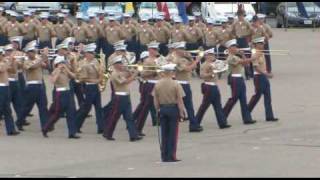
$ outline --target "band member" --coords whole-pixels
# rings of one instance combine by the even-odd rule
[[[127,49],[130,52],[136,52],[137,50],[137,46],[139,45],[136,40],[137,30],[136,25],[132,23],[131,16],[131,14],[126,13],[123,15],[124,19],[123,24],[121,25],[123,28],[124,35],[125,37],[125,41],[128,46]]]
[[[222,20],[221,22],[222,24],[221,28],[218,32],[219,45],[218,50],[218,59],[222,60],[226,60],[227,56],[224,52],[227,48],[225,47],[225,43],[230,40],[235,38],[233,34],[232,33],[230,26],[229,27],[226,20]]]
[[[42,49],[47,47],[48,48],[52,48],[51,38],[55,36],[56,36],[56,34],[54,30],[50,24],[49,24],[48,20],[48,16],[45,14],[41,14],[40,16],[41,24],[37,26],[37,35],[39,42],[39,48]]]
[[[64,56],[57,56],[54,61],[55,68],[51,75],[51,80],[55,86],[54,103],[54,111],[49,116],[48,121],[45,125],[43,131],[45,137],[48,137],[47,134],[49,130],[59,119],[61,113],[66,112],[67,114],[67,123],[69,134],[69,139],[76,139],[81,138],[75,134],[77,131],[75,123],[75,114],[76,110],[72,94],[70,90],[69,84],[70,79],[75,78],[75,74],[71,72],[71,71],[67,65]],[[67,44],[64,48],[67,49]]]
[[[93,13],[91,13],[87,16],[89,17],[88,28],[89,31],[92,36],[88,39],[88,43],[98,43],[98,38],[102,36],[103,33],[101,28],[99,26],[95,18],[96,18],[96,15]],[[98,49],[96,49],[96,53],[99,53]]]
[[[264,103],[265,109],[266,121],[278,121],[278,118],[275,118],[273,112],[271,102],[270,82],[269,82],[268,78],[272,78],[272,74],[267,72],[266,67],[266,63],[264,54],[263,50],[264,50],[265,37],[261,37],[259,38],[253,39],[253,42],[255,47],[257,51],[253,56],[254,60],[253,62],[254,70],[254,76],[255,94],[251,99],[248,104],[249,110],[251,113],[254,108],[258,102],[261,96],[264,95]]]
[[[188,41],[189,38],[190,40],[190,36],[182,24],[182,19],[180,17],[176,17],[172,20],[174,21],[174,25],[170,33],[170,37],[171,41],[170,43],[180,42],[184,41]]]
[[[237,41],[238,46],[239,44],[239,48],[248,48],[249,46],[250,39],[252,32],[252,28],[250,24],[250,23],[245,20],[245,12],[241,10],[238,10],[237,14],[238,18],[232,25],[232,32],[235,37],[236,35]],[[245,74],[247,79],[254,76],[253,75],[252,68],[250,67],[250,63],[247,65],[245,65]],[[251,52],[249,51],[247,51],[247,57],[250,57],[249,53]]]
[[[268,35],[266,39],[265,40],[265,48],[266,52],[265,56],[266,62],[266,68],[268,73],[271,73],[272,69],[271,60],[271,56],[267,53],[269,53],[269,38],[270,40],[273,36],[273,35],[270,25],[269,26],[266,22],[265,24],[265,19],[266,15],[264,14],[257,14],[259,20],[261,25],[265,30],[266,34]]]
[[[21,49],[25,47],[25,45],[34,40],[36,40],[36,37],[37,25],[32,22],[31,21],[31,12],[27,11],[25,12],[23,12],[24,21],[22,23],[23,28],[24,28],[26,33],[23,37],[21,48]]]
[[[195,21],[195,20],[194,16],[190,16],[189,19],[189,26],[187,26],[186,30],[187,32],[190,36],[186,42],[187,42],[186,47],[187,50],[193,50],[198,49],[201,45],[202,47],[203,41],[203,35],[204,37],[203,31],[199,28],[201,27],[196,26]]]
[[[188,119],[190,120],[189,127],[189,131],[192,132],[200,132],[203,130],[198,121],[195,117],[194,113],[194,109],[192,99],[192,93],[190,84],[191,76],[193,69],[195,69],[200,60],[200,57],[197,57],[196,60],[193,60],[192,56],[185,51],[185,42],[178,42],[180,43],[176,43],[175,49],[175,58],[173,61],[176,65],[177,63],[176,79],[178,83],[182,85],[183,90],[186,95],[183,99],[184,104],[188,115]]]
[[[92,43],[85,46],[84,49],[84,62],[78,66],[80,69],[79,74],[79,78],[81,82],[85,83],[85,98],[84,102],[80,107],[76,114],[76,118],[77,122],[76,124],[78,133],[81,133],[81,129],[86,117],[90,111],[93,104],[95,108],[97,130],[97,134],[101,134],[103,131],[102,112],[101,103],[101,96],[99,88],[99,84],[103,78],[100,74],[100,63],[95,57],[96,44]]]
[[[215,48],[219,41],[219,36],[218,32],[214,27],[214,23],[213,18],[212,20],[211,18],[207,20],[207,27],[204,31],[204,49],[207,50],[213,48]]]
[[[139,59],[142,52],[147,50],[147,44],[148,44],[156,39],[156,36],[154,32],[153,33],[153,28],[148,24],[148,20],[150,20],[146,17],[142,17],[141,20],[140,27],[139,25],[137,37],[139,45],[139,51],[136,53],[138,53],[136,57]]]
[[[154,127],[155,126],[157,122],[156,117],[156,113],[151,93],[155,85],[158,81],[158,75],[156,71],[157,62],[158,52],[159,43],[155,42],[151,42],[148,46],[148,57],[143,61],[143,65],[146,66],[147,71],[143,71],[141,74],[142,77],[146,82],[141,85],[142,86],[141,91],[141,101],[134,112],[133,116],[139,135],[144,136],[145,136],[142,131],[146,121],[149,110],[150,111],[152,119],[152,123]],[[149,66],[155,66],[153,67],[147,67]]]
[[[86,44],[88,40],[92,35],[90,33],[88,29],[88,27],[83,20],[84,17],[83,16],[81,13],[79,13],[76,15],[77,23],[75,26],[74,25],[71,32],[71,36],[75,38],[75,45],[78,46],[80,44]]]
[[[4,33],[8,39],[6,40],[8,41],[10,37],[20,36],[24,35],[25,32],[23,27],[21,25],[17,20],[17,17],[19,15],[15,12],[11,12],[10,15],[10,21],[5,24],[4,27]]]
[[[10,103],[10,99],[9,80],[9,76],[8,71],[10,67],[9,68],[8,60],[7,62],[4,58],[4,50],[2,49],[0,49],[0,113],[4,115],[4,118],[6,130],[8,136],[14,136],[19,134],[20,133],[15,130],[14,122],[11,111]]]
[[[224,107],[224,111],[226,118],[228,117],[232,109],[238,100],[239,99],[240,100],[241,110],[242,117],[244,124],[253,124],[257,121],[252,120],[252,118],[249,109],[247,105],[246,90],[246,86],[243,77],[242,73],[243,71],[243,66],[247,65],[247,64],[251,63],[251,59],[246,59],[242,54],[242,58],[241,58],[237,56],[238,50],[237,43],[235,39],[228,41],[225,46],[229,49],[229,54],[227,58],[227,62],[228,62],[231,74],[230,75],[230,84],[232,93],[232,97],[228,99],[227,103]]]
[[[4,26],[0,26],[0,46],[3,46],[7,44],[7,38],[5,32],[5,28]],[[8,22],[7,18],[4,14],[4,10],[6,10],[2,7],[0,7],[0,23],[4,25]]]
[[[169,38],[170,40],[170,29],[165,25],[165,21],[162,19],[165,17],[161,16],[156,16],[156,23],[153,29],[153,33],[154,32],[156,37],[156,41],[160,43],[159,46],[159,53],[164,56],[166,56],[168,53],[168,47],[166,46],[168,43]]]
[[[219,89],[217,85],[217,75],[214,71],[218,67],[215,67],[213,63],[216,59],[215,58],[215,51],[214,49],[210,49],[206,51],[205,52],[205,62],[201,65],[200,72],[200,76],[204,81],[201,86],[203,97],[203,99],[196,116],[196,118],[200,124],[202,120],[205,113],[210,105],[210,104],[213,106],[218,124],[221,130],[222,129],[227,128],[231,127],[231,126],[227,124],[227,121],[222,108],[221,101],[221,97]]]
[[[109,18],[109,22],[107,26],[105,27],[104,32],[105,37],[107,42],[105,46],[104,53],[106,56],[107,59],[114,51],[113,44],[121,40],[123,40],[125,39],[125,35],[124,32],[118,24],[115,17],[114,16],[110,16]]]
[[[28,115],[36,103],[39,111],[41,127],[43,133],[44,126],[48,119],[47,99],[46,92],[44,87],[43,74],[43,68],[48,68],[48,56],[47,58],[48,51],[46,48],[41,56],[37,56],[36,42],[32,41],[26,45],[25,49],[24,49],[27,55],[28,60],[24,61],[24,65],[23,66],[25,71],[26,77],[26,86],[24,94],[24,99],[22,108],[21,113],[21,118],[18,119],[16,124],[19,130],[23,131],[24,130],[22,126],[25,123],[27,115]]]
[[[137,74],[135,73],[128,72],[122,62],[123,62],[122,56],[117,56],[113,61],[113,71],[111,75],[110,79],[113,85],[115,93],[112,102],[112,108],[110,113],[106,120],[103,136],[105,138],[112,141],[116,139],[113,138],[113,133],[117,123],[121,115],[123,115],[123,117],[126,122],[127,128],[129,133],[130,141],[137,141],[142,139],[138,134],[136,129],[134,123],[132,116],[132,107],[130,98],[130,94],[128,86],[132,81],[134,81]]]
[[[201,12],[194,12],[193,14],[195,18],[195,26],[198,27],[203,31],[206,27],[205,23],[203,23],[203,18],[202,20]]]
[[[10,102],[12,102],[13,107],[15,111],[17,117],[20,118],[21,114],[22,94],[22,90],[19,83],[18,78],[18,69],[22,68],[23,64],[23,62],[22,61],[18,61],[15,57],[14,49],[12,44],[10,44],[4,47],[5,53],[5,59],[8,61],[9,67],[8,71],[9,75],[9,80],[10,98]],[[21,41],[18,36],[16,39],[10,38],[11,41],[18,41],[21,42]],[[16,46],[15,42],[14,43],[12,43]]]
[[[154,98],[154,102],[155,106],[160,118],[161,136],[161,158],[163,162],[174,162],[181,161],[176,158],[178,135],[179,119],[184,116],[184,111],[183,98],[185,94],[180,84],[173,80],[173,73],[175,70],[176,64],[168,64],[161,67],[162,72],[161,73],[161,78],[154,88],[152,94]]]
[[[61,44],[63,40],[71,35],[72,27],[64,20],[65,16],[64,14],[60,13],[58,13],[58,23],[54,25],[54,29],[56,33],[57,40],[56,41],[56,45]]]

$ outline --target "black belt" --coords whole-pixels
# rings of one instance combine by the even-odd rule
[[[160,107],[177,107],[177,104],[161,104]]]

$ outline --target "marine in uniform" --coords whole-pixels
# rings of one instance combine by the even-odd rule
[[[129,133],[130,141],[137,141],[143,139],[138,135],[132,116],[132,107],[130,97],[129,87],[128,87],[131,82],[135,80],[136,73],[132,73],[126,70],[126,68],[123,64],[123,56],[117,56],[113,61],[113,71],[111,75],[110,79],[113,85],[115,93],[112,102],[112,108],[106,120],[105,125],[103,136],[105,138],[112,141],[116,139],[113,138],[113,133],[117,123],[121,115],[123,115],[123,118],[126,122],[127,128]]]
[[[10,99],[9,78],[8,69],[10,68],[8,63],[4,58],[4,51],[1,47],[0,49],[0,113],[4,115],[4,119],[7,135],[12,136],[18,135],[20,133],[15,130],[14,121],[12,115],[10,104]]]
[[[51,38],[56,36],[56,34],[54,30],[50,24],[49,24],[48,20],[48,16],[45,14],[41,14],[43,15],[40,15],[41,24],[37,26],[37,34],[39,46],[39,49],[48,48],[52,48],[52,45]]]
[[[26,86],[24,94],[24,99],[21,112],[21,118],[18,119],[16,123],[18,129],[23,131],[23,125],[26,121],[26,117],[31,111],[35,103],[37,105],[39,112],[41,128],[42,132],[45,124],[48,119],[47,98],[43,78],[43,68],[48,68],[48,59],[47,55],[49,50],[45,50],[42,56],[38,56],[36,52],[36,42],[32,41],[27,44],[24,50],[26,52],[28,60],[24,61],[23,67],[25,71],[26,77]]]
[[[6,35],[4,29],[5,31],[4,26],[0,26],[0,46],[2,46],[6,45],[7,41]],[[8,22],[7,18],[4,14],[4,8],[2,7],[0,7],[0,23],[4,25]]]
[[[234,39],[235,37],[232,33],[232,31],[229,25],[228,25],[226,20],[222,20],[221,22],[222,24],[221,28],[218,32],[219,45],[218,50],[218,59],[222,60],[226,60],[227,56],[224,52],[227,48],[225,47],[225,43],[230,40]]]
[[[137,50],[138,45],[139,45],[136,40],[137,33],[137,29],[135,24],[132,23],[131,18],[131,14],[126,13],[123,15],[124,19],[123,22],[121,26],[122,26],[125,38],[125,43],[128,45],[127,50],[131,52],[136,52]]]
[[[148,23],[148,18],[146,17],[141,17],[141,22],[139,27],[138,28],[138,32],[137,37],[139,45],[139,50],[136,55],[137,58],[139,59],[142,52],[147,50],[147,44],[148,44],[156,39],[156,36],[154,32],[153,33],[153,29]]]
[[[66,112],[67,116],[67,123],[68,131],[69,138],[73,139],[77,139],[81,137],[76,135],[77,130],[76,127],[76,121],[75,116],[76,110],[72,94],[70,90],[69,84],[70,84],[69,80],[75,78],[75,74],[71,72],[70,68],[66,65],[66,61],[64,56],[57,56],[54,61],[55,68],[51,75],[51,80],[54,85],[55,89],[54,100],[54,110],[49,116],[48,120],[44,127],[44,136],[46,137],[49,130],[59,119],[61,113]],[[64,49],[68,49],[68,45],[64,45]]]
[[[265,39],[264,37],[258,37],[260,38],[253,39],[253,43],[257,51],[253,56],[254,62],[253,60],[254,72],[254,78],[255,94],[251,99],[249,102],[248,106],[250,113],[253,110],[263,94],[264,96],[264,102],[266,121],[278,121],[278,118],[275,118],[273,112],[271,102],[271,96],[270,83],[268,79],[268,78],[272,78],[272,74],[267,72],[265,62],[266,64],[264,53],[263,54]]]
[[[216,59],[215,58],[215,52],[216,52],[214,48],[205,51],[205,62],[201,65],[200,72],[200,76],[204,81],[201,85],[201,90],[203,95],[203,99],[198,111],[196,115],[196,119],[201,123],[204,115],[210,105],[212,105],[214,109],[217,121],[220,128],[221,129],[228,128],[231,126],[227,124],[227,121],[222,108],[221,101],[221,97],[219,89],[217,85],[217,76],[218,76],[214,71],[218,67],[215,67],[213,63]]]
[[[182,87],[186,95],[183,99],[184,105],[185,105],[188,116],[189,122],[190,120],[189,127],[189,131],[192,132],[200,132],[203,130],[198,121],[195,117],[192,97],[192,93],[190,84],[191,76],[193,69],[195,69],[200,60],[200,57],[197,57],[194,61],[191,55],[185,51],[185,42],[180,42],[175,44],[175,58],[173,61],[173,63],[177,64],[176,79],[178,82]]]
[[[103,132],[102,112],[101,103],[101,94],[99,88],[99,84],[102,79],[100,72],[100,63],[95,57],[96,44],[92,43],[85,46],[84,49],[84,58],[83,63],[79,64],[79,78],[81,82],[85,83],[85,98],[84,102],[80,107],[76,114],[77,124],[76,122],[77,131],[80,132],[85,119],[90,111],[93,104],[95,108],[97,131],[98,135]]]
[[[227,42],[226,41],[226,46],[229,50],[229,54],[227,58],[227,62],[228,62],[231,74],[230,75],[230,84],[232,95],[232,97],[228,99],[228,100],[224,107],[224,111],[226,118],[228,117],[232,109],[238,100],[240,100],[242,119],[245,125],[246,124],[252,124],[256,122],[257,121],[252,120],[252,118],[249,109],[247,105],[246,91],[246,87],[245,82],[243,76],[243,66],[250,63],[252,59],[246,59],[242,54],[242,58],[238,57],[236,53],[238,53],[237,43],[235,39],[234,39]]]
[[[10,37],[21,36],[25,34],[24,29],[21,25],[17,20],[16,17],[19,15],[15,12],[10,12],[10,21],[7,22],[4,26],[4,33],[8,39],[7,40],[6,45]]]
[[[218,32],[214,27],[213,22],[214,24],[214,22],[211,18],[207,20],[207,27],[204,31],[204,49],[207,50],[213,48],[215,48],[219,42],[219,36]]]
[[[168,64],[161,67],[162,72],[161,78],[154,88],[152,94],[154,98],[154,103],[160,119],[161,137],[161,146],[160,144],[161,152],[161,158],[163,162],[175,162],[179,161],[176,156],[178,137],[179,119],[184,116],[183,110],[184,112],[183,98],[185,94],[180,84],[173,80],[173,73],[175,70],[175,64]]]
[[[145,83],[141,84],[141,99],[140,103],[137,107],[133,114],[133,118],[135,122],[138,132],[140,135],[144,136],[143,131],[144,126],[148,115],[148,112],[150,112],[152,118],[152,122],[153,126],[155,126],[157,122],[156,112],[155,109],[152,96],[151,93],[155,85],[158,81],[158,75],[156,70],[158,54],[159,43],[155,42],[152,42],[148,44],[148,57],[143,60],[143,65],[146,66],[146,71],[141,72],[141,75],[145,82]],[[154,66],[155,67],[150,67],[150,66]]]
[[[23,12],[24,20],[22,23],[23,28],[24,28],[26,33],[23,37],[21,48],[22,50],[25,46],[25,45],[34,40],[36,40],[36,36],[37,26],[35,23],[31,22],[31,12],[27,11],[25,12]]]
[[[72,29],[72,27],[64,20],[65,16],[64,14],[60,13],[58,13],[58,23],[54,25],[54,31],[56,32],[56,36],[57,40],[56,41],[56,45],[61,44],[63,40],[67,38],[68,37],[70,37]]]
[[[75,46],[77,46],[81,44],[85,44],[89,41],[87,40],[93,35],[91,35],[85,22],[83,22],[83,18],[84,18],[82,14],[80,13],[79,13],[76,15],[77,23],[75,26],[74,25],[71,32],[71,36],[75,38]]]
[[[164,56],[167,56],[168,52],[168,48],[167,45],[170,38],[170,30],[165,24],[163,18],[165,17],[157,15],[159,16],[156,16],[156,22],[154,26],[153,31],[154,32],[156,37],[156,41],[160,43],[159,46],[159,53]]]
[[[269,53],[270,52],[269,49],[270,49],[269,42],[269,38],[270,40],[273,36],[273,35],[270,25],[269,26],[266,22],[265,24],[265,19],[266,15],[262,14],[257,14],[260,24],[265,30],[266,34],[267,34],[267,38],[265,40],[265,48],[266,52],[265,56],[266,62],[266,69],[268,73],[271,73],[272,71],[271,57]]]
[[[190,37],[189,35],[182,24],[181,25],[182,21],[181,17],[176,17],[172,20],[174,21],[174,25],[171,31],[170,36],[170,43],[181,42],[183,41],[187,42]]]
[[[104,32],[107,44],[106,42],[106,44],[104,53],[106,56],[107,59],[114,51],[113,44],[121,40],[123,40],[125,39],[125,35],[122,29],[121,30],[121,26],[118,26],[118,24],[114,16],[110,16],[109,18],[109,22],[107,26],[105,27]]]
[[[190,35],[190,39],[189,37],[186,42],[187,42],[186,47],[187,50],[195,50],[202,46],[203,42],[203,32],[195,23],[195,17],[193,16],[189,16],[189,24],[186,29],[187,33]]]

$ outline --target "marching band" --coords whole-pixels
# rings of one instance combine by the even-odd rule
[[[270,54],[267,54],[272,33],[269,26],[264,23],[265,16],[261,14],[254,17],[252,24],[244,20],[244,11],[237,11],[238,19],[231,24],[223,20],[221,28],[214,26],[212,19],[203,21],[198,14],[189,18],[190,23],[184,26],[180,17],[173,17],[173,25],[165,21],[162,13],[156,16],[154,25],[148,23],[148,17],[142,17],[140,23],[131,18],[131,14],[123,14],[124,19],[121,24],[114,16],[109,14],[106,22],[103,11],[96,14],[89,14],[89,22],[85,22],[83,14],[76,14],[76,23],[71,22],[67,11],[58,12],[58,23],[54,24],[48,21],[48,14],[40,14],[39,19],[34,16],[34,12],[23,12],[24,21],[20,24],[15,18],[19,15],[13,11],[6,11],[4,16],[4,9],[0,9],[1,16],[0,39],[0,114],[4,119],[7,135],[16,135],[25,130],[25,126],[29,125],[28,116],[35,104],[38,108],[42,135],[47,138],[49,133],[55,129],[54,125],[62,115],[66,114],[68,133],[68,137],[72,139],[79,139],[85,120],[94,105],[97,129],[97,133],[101,135],[108,140],[115,140],[113,134],[119,118],[123,115],[129,134],[130,141],[139,141],[144,136],[143,129],[149,111],[152,118],[152,125],[161,125],[162,149],[162,161],[178,161],[175,157],[179,120],[189,120],[189,132],[200,132],[204,129],[201,125],[204,114],[210,105],[213,106],[218,124],[221,129],[230,128],[227,118],[239,98],[242,117],[244,124],[252,124],[256,122],[250,115],[263,94],[267,121],[277,121],[272,109],[269,77],[272,79]],[[191,83],[193,71],[200,65],[200,77],[203,81],[201,87],[203,99],[198,111],[194,112]],[[223,108],[220,91],[217,85],[218,75],[222,72],[229,72],[228,80],[231,90],[231,96]],[[132,108],[129,86],[134,80],[139,80],[140,102],[136,109]],[[44,78],[44,70],[48,70],[50,74],[50,81],[54,86],[52,104],[47,108],[48,103]],[[255,94],[247,104],[245,77],[254,77]],[[110,102],[104,107],[100,94],[105,91],[107,80],[110,80],[112,94]],[[14,121],[10,106],[11,102],[18,120]],[[255,52],[248,51],[242,52],[239,48],[255,48]],[[196,55],[189,53],[202,48]],[[76,109],[75,96],[77,100],[79,109]],[[50,54],[49,50],[56,51],[54,55]]]

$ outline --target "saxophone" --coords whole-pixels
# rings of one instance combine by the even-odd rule
[[[99,61],[100,66],[99,71],[99,76],[100,80],[99,87],[100,92],[103,92],[106,88],[107,80],[108,80],[105,76],[106,68],[105,55],[102,50],[100,50]]]

